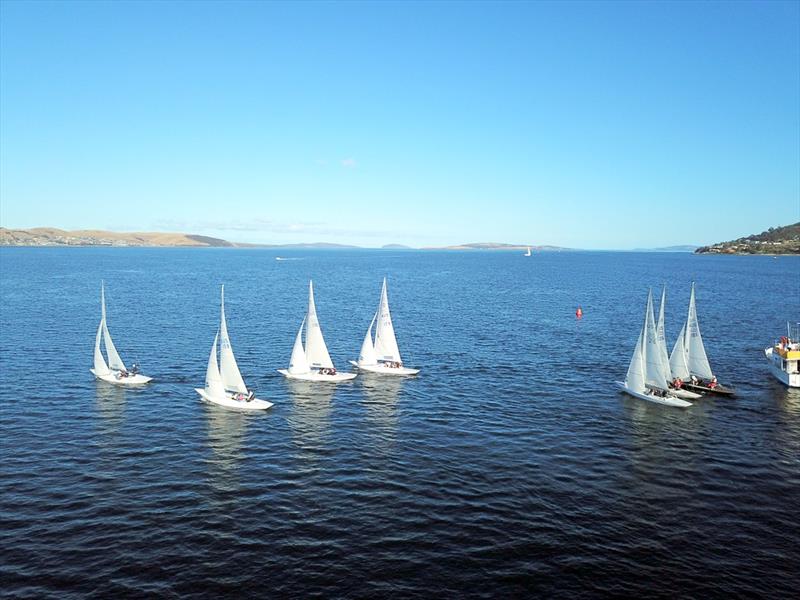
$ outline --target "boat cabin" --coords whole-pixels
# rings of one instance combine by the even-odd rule
[[[800,342],[794,342],[790,339],[784,338],[776,344],[773,350],[776,357],[780,357],[780,369],[785,372],[791,374],[796,374],[800,373]]]

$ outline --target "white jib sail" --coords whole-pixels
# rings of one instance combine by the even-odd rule
[[[373,366],[377,364],[377,359],[372,338],[372,329],[378,315],[376,313],[371,322],[364,338],[358,360],[358,365],[369,366]]]
[[[652,290],[648,295],[646,321],[645,344],[645,381],[647,385],[660,389],[668,389],[668,375],[664,364],[663,364],[656,331],[655,321],[653,312]]]
[[[687,334],[688,366],[690,373],[704,379],[711,379],[713,375],[704,347],[697,317],[695,302],[695,291],[693,282],[691,290],[689,309],[686,327],[687,327]]]
[[[302,342],[302,334],[305,323],[304,319],[298,331],[294,344],[290,360],[289,369],[289,373],[296,374],[308,373],[310,369]]]
[[[101,335],[102,333],[104,321],[102,320],[97,329],[94,352],[94,370],[96,375],[100,376],[109,374],[110,371],[102,354],[100,346]]]
[[[389,309],[386,279],[384,277],[380,301],[375,338],[375,352],[377,359],[382,360],[402,363],[394,331]]]
[[[104,284],[101,284],[101,326],[103,330],[103,337],[106,348],[106,353],[108,357],[108,365],[112,370],[127,371],[127,370],[120,356],[115,347],[107,326],[106,317],[106,310],[104,294]]]
[[[647,316],[645,316],[645,321],[639,335],[629,366],[625,382],[626,386],[633,391],[642,393],[646,391],[645,380],[644,342],[646,327],[646,322]]]
[[[672,376],[665,335],[665,312],[666,290],[666,286],[663,287],[658,319],[656,328],[657,338],[660,350],[660,355],[664,368],[665,373],[670,381],[672,380]]]
[[[687,360],[686,352],[685,337],[686,326],[685,323],[679,334],[670,356],[669,364],[672,375],[683,380],[688,380],[690,376]]]
[[[216,334],[214,340],[208,362],[205,384],[205,389],[210,396],[217,397],[221,397],[225,396],[225,391],[218,365],[217,356],[217,347],[219,334]]]
[[[313,293],[313,284],[310,280],[309,285],[309,292],[308,311],[306,319],[306,335],[305,352],[307,361],[310,367],[319,368],[333,368],[333,364],[329,355],[328,350],[323,337],[316,312]]]
[[[220,331],[219,335],[220,339],[220,372],[223,385],[226,390],[247,394],[248,390],[243,380],[233,353],[231,343],[228,334],[225,315],[224,304],[224,286],[222,286],[221,299],[221,316]]]

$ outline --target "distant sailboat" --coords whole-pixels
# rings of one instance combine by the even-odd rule
[[[204,400],[226,407],[251,410],[263,410],[272,407],[273,403],[256,398],[254,392],[248,390],[244,382],[234,356],[227,329],[224,305],[224,286],[222,286],[221,295],[221,313],[219,330],[215,337],[209,357],[204,388],[194,388]],[[219,363],[217,357],[217,351],[219,341]]]
[[[389,375],[416,375],[421,369],[413,369],[402,366],[402,361],[396,339],[389,309],[386,278],[384,278],[378,310],[372,320],[363,341],[358,361],[349,362],[363,371]],[[372,327],[377,322],[374,342],[372,335]]]
[[[692,282],[687,320],[679,334],[669,359],[669,364],[673,376],[679,378],[684,382],[684,386],[698,392],[708,392],[723,395],[733,395],[735,390],[717,383],[710,366],[704,346],[700,331],[695,302],[695,286]]]
[[[355,378],[357,374],[353,373],[340,373],[336,371],[329,354],[321,330],[316,311],[313,292],[313,284],[310,280],[307,313],[301,324],[295,339],[288,369],[281,369],[277,371],[288,378],[309,381],[341,382]],[[302,337],[305,328],[305,347]]]
[[[101,320],[96,335],[94,352],[93,367],[90,371],[99,379],[111,383],[124,386],[147,384],[152,378],[139,374],[137,366],[133,365],[129,372],[114,345],[106,321],[106,309],[104,293],[104,284],[101,282]],[[101,336],[104,342],[108,363],[101,351]]]
[[[651,402],[674,407],[690,407],[691,403],[676,397],[665,391],[668,387],[667,379],[668,375],[664,367],[658,344],[657,334],[653,316],[652,291],[648,295],[644,324],[639,335],[624,382],[617,382],[618,387],[623,391],[631,396]]]
[[[527,247],[526,254],[525,252],[524,256],[528,257],[532,256],[531,249],[530,247]]]

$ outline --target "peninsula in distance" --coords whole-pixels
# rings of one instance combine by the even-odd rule
[[[255,248],[285,248],[356,249],[360,246],[322,242],[283,244],[258,244],[233,242],[218,238],[200,235],[179,233],[143,232],[116,232],[100,230],[76,230],[70,231],[48,227],[25,229],[0,228],[0,246],[103,246],[126,247],[232,247]],[[460,245],[437,247],[425,247],[420,250],[510,250],[525,251],[528,247],[535,251],[561,251],[570,249],[556,246],[525,244],[487,243],[469,243]],[[416,249],[402,244],[386,244],[381,249],[404,250]]]
[[[781,254],[800,254],[800,222],[785,226],[772,228],[759,234],[755,234],[734,240],[715,244],[698,248],[694,253],[701,254],[766,254],[770,255]]]
[[[0,227],[0,246],[96,246],[119,247],[198,247],[329,249],[359,249],[361,246],[324,242],[273,244],[233,242],[224,239],[197,234],[158,232],[116,232],[101,230],[65,230],[49,227],[14,229]],[[800,222],[787,226],[772,228],[759,234],[706,246],[677,246],[653,248],[637,248],[632,251],[645,252],[693,252],[699,254],[800,254]],[[478,242],[446,246],[425,246],[418,250],[491,251],[525,251],[529,248],[535,252],[573,251],[578,249],[547,245],[498,243],[494,242]],[[385,244],[380,249],[391,250],[417,250],[404,244]]]

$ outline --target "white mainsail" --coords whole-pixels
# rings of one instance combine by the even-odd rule
[[[665,334],[665,313],[666,291],[666,286],[663,286],[658,319],[656,327],[656,333],[660,351],[660,355],[664,368],[665,373],[670,381],[672,380],[672,376],[669,357],[667,349]]]
[[[219,334],[216,334],[212,347],[208,363],[205,384],[205,389],[210,396],[217,397],[222,397],[226,395],[219,369],[217,359],[217,347]]]
[[[366,333],[361,349],[358,360],[358,365],[369,366],[377,365],[377,359],[372,338],[372,328],[378,316],[377,312],[373,318]]]
[[[104,283],[101,283],[101,325],[103,338],[106,348],[106,353],[108,357],[108,368],[120,371],[128,371],[115,347],[107,326],[106,317],[106,308],[104,294]]]
[[[224,389],[241,393],[247,394],[248,391],[240,372],[233,353],[227,329],[224,306],[224,284],[221,293],[221,319],[219,336],[220,340],[220,371],[221,379]]]
[[[645,359],[645,380],[647,385],[660,389],[669,389],[668,378],[668,374],[662,358],[658,340],[653,312],[652,290],[648,294],[645,337],[645,349],[644,353]]]
[[[627,373],[625,383],[628,388],[636,392],[643,393],[646,391],[645,380],[644,338],[646,329],[647,317],[646,313],[644,323],[636,344]]]
[[[100,345],[101,341],[101,333],[102,335],[104,321],[102,320],[97,329],[94,353],[94,371],[97,376],[108,375],[110,371],[102,354]]]
[[[305,353],[308,364],[312,367],[319,368],[333,368],[333,364],[329,355],[320,327],[316,312],[313,293],[313,284],[310,280],[309,285],[309,295],[308,310],[306,320],[306,330]]]
[[[402,363],[392,323],[388,302],[386,278],[384,277],[378,313],[374,351],[378,359],[388,361]]]
[[[687,352],[685,342],[686,325],[684,324],[679,334],[669,359],[670,370],[672,375],[682,380],[688,380],[690,376],[687,360]]]
[[[292,351],[289,367],[289,373],[296,374],[308,373],[310,369],[302,342],[302,334],[305,323],[305,318],[299,328]]]
[[[686,326],[686,338],[685,342],[688,355],[687,364],[690,373],[704,379],[711,379],[713,375],[704,347],[697,317],[695,302],[695,287],[693,282],[692,284],[690,298],[689,309]]]

